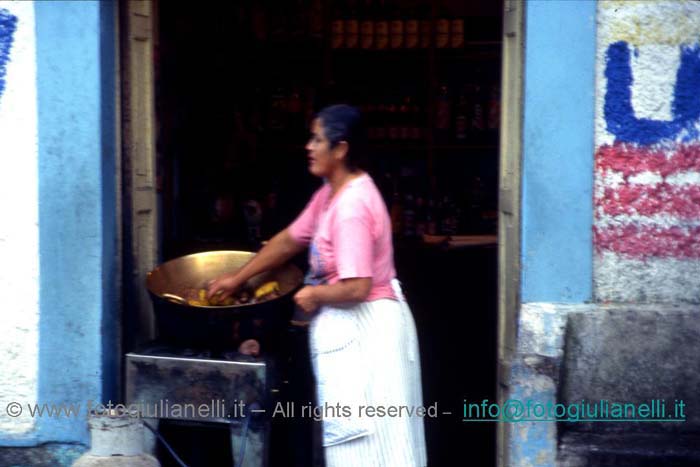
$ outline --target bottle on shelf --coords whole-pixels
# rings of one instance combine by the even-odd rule
[[[404,22],[401,10],[397,2],[395,2],[390,10],[391,12],[391,16],[389,25],[390,45],[390,49],[400,49],[404,47]]]
[[[389,171],[385,170],[381,178],[377,179],[378,185],[380,192],[390,214],[391,219],[391,212],[394,189],[395,185],[393,176]]]
[[[430,235],[435,235],[438,233],[437,222],[437,215],[435,202],[433,198],[429,197],[427,202],[426,219],[426,233]]]
[[[259,245],[261,238],[262,207],[258,201],[254,199],[250,199],[245,201],[243,209],[244,217],[246,222],[247,238],[251,245]]]
[[[455,120],[454,127],[455,131],[454,136],[455,142],[460,143],[466,142],[468,134],[468,129],[469,107],[466,87],[463,87],[458,96],[455,107]]]
[[[451,112],[449,89],[446,84],[441,84],[438,90],[435,103],[435,138],[437,142],[444,143],[448,141],[449,139]]]
[[[465,43],[464,38],[464,19],[460,18],[453,18],[450,23],[450,48],[463,48]]]
[[[424,196],[421,194],[417,194],[415,201],[415,236],[420,237],[427,233],[428,227],[428,215],[426,202]]]
[[[399,106],[396,101],[394,96],[391,96],[386,108],[386,120],[385,118],[386,136],[388,140],[394,141],[398,140],[400,135],[399,132],[399,125],[398,118]]]
[[[376,0],[377,5],[376,5],[374,25],[374,48],[381,51],[389,49],[389,24],[387,16],[386,0]]]
[[[374,6],[372,0],[364,0],[361,12],[360,29],[360,48],[364,50],[371,50],[374,46],[374,31],[375,19],[373,15],[374,11]]]
[[[401,195],[398,190],[398,187],[395,186],[391,204],[390,212],[390,216],[392,227],[392,231],[395,237],[399,237],[402,232],[403,208],[402,204]]]
[[[286,7],[283,10],[270,13],[268,24],[269,26],[269,39],[271,43],[278,45],[284,45],[288,43],[290,37],[291,19],[291,12]]]
[[[309,20],[311,11],[303,0],[296,0],[289,3],[289,18],[288,16],[289,25],[288,42],[297,46],[303,44],[307,35]]]
[[[422,140],[423,136],[422,112],[420,106],[416,100],[413,100],[411,105],[410,112],[411,115],[409,131],[409,139],[416,141]]]
[[[375,124],[375,139],[380,142],[387,139],[387,128],[386,124],[388,119],[388,107],[385,99],[378,102],[377,106]]]
[[[480,176],[473,176],[469,182],[468,193],[468,214],[467,216],[469,224],[469,229],[474,232],[479,232],[483,231],[483,225],[482,214],[485,208],[485,201],[486,201],[484,184]]]
[[[412,107],[412,101],[410,96],[405,96],[402,101],[399,107],[398,123],[399,131],[398,139],[405,141],[410,139],[410,129],[412,124],[411,119],[412,115],[411,111]]]
[[[304,114],[303,119],[304,125],[309,125],[311,121],[316,110],[315,107],[316,91],[313,86],[306,86],[304,94]]]
[[[311,8],[309,22],[309,36],[312,41],[318,43],[323,39],[323,0],[311,0]]]
[[[345,38],[344,30],[345,28],[345,21],[341,15],[341,11],[337,3],[333,11],[331,23],[331,48],[336,49],[342,48],[344,46]]]
[[[268,36],[268,20],[266,11],[263,5],[257,2],[255,2],[252,6],[250,11],[251,27],[255,41],[259,43],[266,43]]]
[[[444,3],[443,2],[438,11],[438,15],[435,24],[435,47],[438,49],[444,49],[449,47],[450,43],[450,16]]]
[[[409,192],[404,195],[404,201],[402,213],[402,228],[401,232],[403,238],[413,238],[416,234],[416,217],[415,219],[416,214],[413,195]]]
[[[485,127],[484,116],[484,112],[482,98],[481,86],[478,83],[470,86],[470,97],[472,109],[471,114],[470,125],[471,129],[475,134],[479,134],[483,133]]]
[[[270,97],[270,106],[268,114],[267,125],[268,129],[274,132],[279,133],[284,132],[286,128],[287,100],[284,89],[280,86],[275,88]]]
[[[498,130],[500,123],[500,89],[497,83],[490,86],[489,100],[488,107],[487,126],[489,130]]]
[[[443,235],[453,235],[457,234],[458,217],[457,206],[449,195],[444,195],[440,204],[440,212],[441,210],[439,233]]]
[[[420,29],[418,15],[418,10],[416,1],[411,1],[407,10],[407,14],[404,23],[404,48],[409,49],[417,49],[420,45]]]
[[[442,198],[438,197],[435,202],[434,208],[435,222],[435,235],[443,235],[444,233],[442,220],[444,215],[443,203]]]
[[[376,129],[377,121],[377,105],[372,98],[370,101],[364,105],[364,111],[363,113],[366,124],[366,129],[367,139],[370,141],[375,141],[377,138],[377,133]]]
[[[348,0],[344,24],[344,47],[348,49],[355,49],[359,47],[359,25],[357,3],[358,0]]]
[[[263,91],[262,87],[258,85],[254,89],[252,96],[252,106],[248,120],[248,124],[254,134],[258,136],[262,133],[265,125],[265,115],[263,107],[263,102],[265,102],[265,96],[267,93]]]
[[[423,4],[419,9],[419,14],[420,18],[419,23],[419,47],[422,49],[427,49],[433,46],[433,24],[430,18],[430,6],[427,4]]]
[[[294,137],[301,134],[305,124],[304,121],[303,102],[299,88],[295,83],[287,97],[286,109],[287,115],[287,130],[292,137]]]

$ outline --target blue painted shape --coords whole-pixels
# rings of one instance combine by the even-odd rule
[[[11,14],[8,10],[0,8],[0,98],[4,91],[5,85],[6,65],[9,61],[10,51],[12,46],[14,33],[16,30],[18,18]]]
[[[511,427],[510,437],[507,442],[510,453],[510,465],[519,466],[556,467],[557,435],[555,422],[515,422]],[[541,381],[543,377],[517,359],[513,364],[511,371],[511,385],[512,389],[509,395],[509,399],[519,401],[526,405],[530,400],[534,404],[545,406],[556,403],[556,390],[553,386],[543,386]]]
[[[115,95],[114,2],[93,2],[54,1],[35,3],[37,70],[39,183],[40,312],[39,325],[39,402],[80,404],[80,417],[43,417],[36,420],[36,439],[41,442],[77,442],[87,444],[89,440],[86,419],[88,401],[103,402],[108,390],[105,384],[114,384],[118,377],[111,373],[120,354],[116,345],[119,328],[118,313],[115,161],[116,157],[114,104]]]
[[[525,36],[523,150],[522,169],[521,302],[583,303],[592,300],[592,264],[593,178],[596,33],[596,3],[592,1],[531,1],[525,2]]]
[[[612,43],[608,48],[605,75],[607,79],[607,89],[605,98],[604,113],[608,131],[616,136],[616,141],[637,143],[647,145],[675,138],[685,130],[684,140],[697,139],[698,133],[694,127],[700,116],[700,46],[681,46],[680,64],[674,89],[674,100],[672,104],[673,121],[661,121],[635,118],[631,101],[631,87],[633,79],[630,61],[630,47],[625,41]]]

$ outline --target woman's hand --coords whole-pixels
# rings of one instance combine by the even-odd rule
[[[221,302],[233,294],[242,284],[241,282],[235,274],[225,274],[209,282],[208,286],[207,299],[211,301],[213,297],[217,302]]]
[[[241,354],[253,356],[258,356],[260,352],[260,345],[258,341],[254,339],[247,339],[240,344],[238,350]]]
[[[306,313],[311,313],[318,309],[320,304],[316,296],[314,286],[306,286],[294,295],[294,299],[295,303]]]
[[[353,278],[343,279],[332,285],[327,285],[307,286],[301,289],[294,297],[296,303],[305,313],[310,313],[318,309],[321,305],[332,304],[342,304],[357,303],[365,301],[369,295],[372,285],[372,278]]]

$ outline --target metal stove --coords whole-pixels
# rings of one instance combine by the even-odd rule
[[[150,425],[158,425],[159,420],[172,420],[196,424],[223,424],[229,427],[233,466],[263,467],[268,465],[268,441],[270,430],[270,409],[274,407],[274,395],[279,391],[273,388],[277,384],[275,366],[272,358],[247,356],[232,350],[222,350],[218,351],[186,348],[154,342],[138,350],[126,354],[126,398],[129,405],[137,409]]]

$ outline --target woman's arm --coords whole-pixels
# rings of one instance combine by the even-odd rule
[[[247,263],[239,270],[234,273],[228,273],[217,278],[210,283],[208,289],[208,299],[218,294],[218,300],[224,300],[249,279],[258,274],[282,265],[305,248],[294,240],[286,228],[277,234]]]
[[[308,313],[312,312],[323,305],[328,305],[357,302],[363,302],[368,296],[372,286],[372,278],[348,278],[331,285],[306,286],[297,293],[294,298],[298,306]]]

